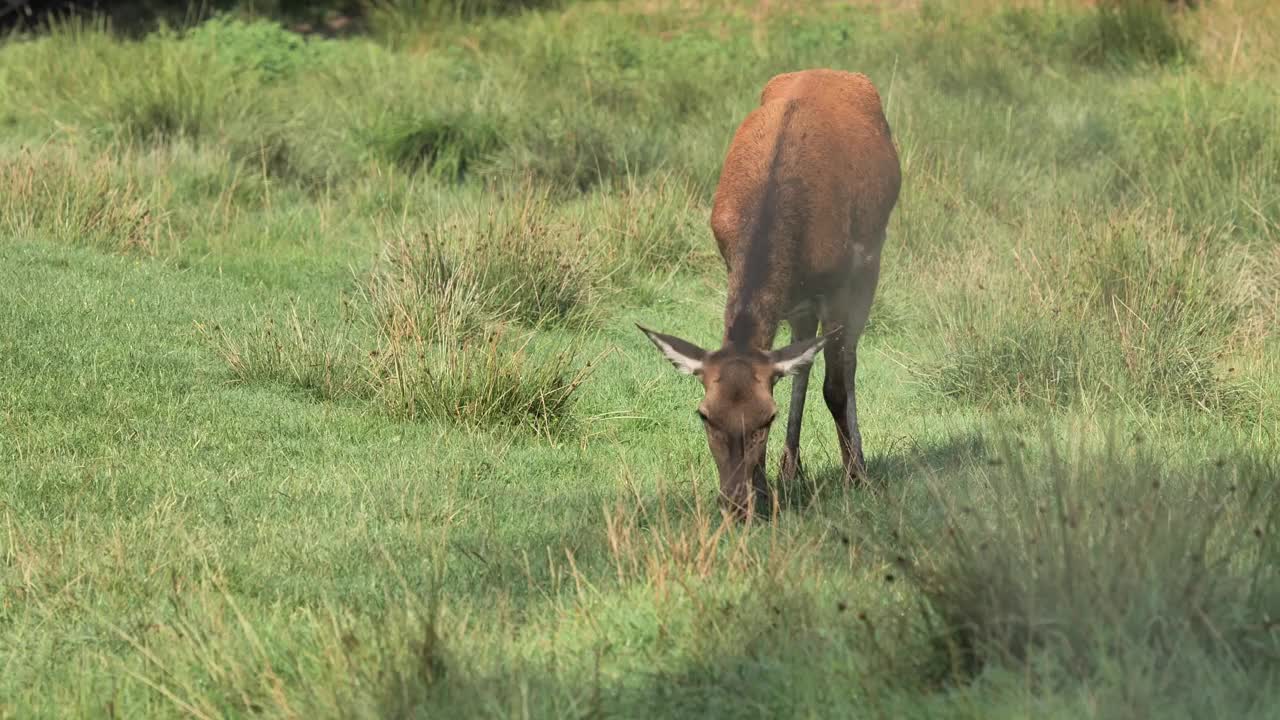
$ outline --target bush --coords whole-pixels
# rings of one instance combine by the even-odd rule
[[[230,68],[242,81],[246,75],[265,83],[271,83],[291,78],[302,70],[319,65],[324,57],[325,41],[313,40],[287,30],[276,23],[263,20],[248,22],[227,16],[217,16],[202,23],[185,33],[184,43],[209,55]]]

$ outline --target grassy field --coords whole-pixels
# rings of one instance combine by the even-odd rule
[[[305,41],[264,20],[230,18],[126,40],[87,20],[0,45],[0,717],[639,717],[1280,718],[1280,11],[1265,0],[1226,0],[1172,13],[1161,3],[887,3],[870,8],[780,3],[585,3],[465,19],[433,1],[377,4],[365,36]],[[817,65],[866,72],[880,88],[903,163],[904,191],[890,228],[881,287],[861,355],[860,398],[871,485],[842,488],[835,432],[813,382],[801,448],[808,472],[774,517],[742,526],[720,520],[714,467],[695,413],[698,385],[674,372],[634,326],[635,321],[709,345],[720,336],[725,277],[708,228],[710,198],[730,135],[772,74]],[[783,433],[774,432],[769,459],[774,473]]]

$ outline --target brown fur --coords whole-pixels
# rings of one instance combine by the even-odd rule
[[[845,470],[849,477],[862,476],[863,460],[854,389],[857,347],[877,284],[885,230],[900,189],[900,167],[877,91],[864,75],[831,70],[808,70],[775,76],[763,89],[761,103],[740,125],[729,148],[715,196],[711,226],[728,271],[729,290],[721,349],[709,353],[681,339],[646,331],[676,365],[699,376],[707,392],[699,411],[706,420],[709,443],[718,463],[724,500],[739,509],[751,505],[748,477],[758,496],[764,492],[763,456],[770,423],[776,411],[771,388],[783,374],[796,374],[782,467],[783,481],[791,480],[798,470],[798,442],[810,361],[824,342],[827,364],[823,395],[838,427]],[[769,351],[781,321],[790,321],[794,344],[780,351]],[[820,322],[827,337],[816,338]]]

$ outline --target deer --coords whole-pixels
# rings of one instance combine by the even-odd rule
[[[771,502],[764,466],[767,440],[777,412],[773,391],[780,379],[791,376],[791,400],[777,486],[787,488],[801,471],[799,444],[810,369],[819,351],[825,355],[823,398],[837,428],[845,483],[862,481],[866,470],[856,400],[857,349],[877,288],[886,229],[902,184],[899,160],[878,91],[866,75],[830,69],[811,69],[777,75],[764,85],[759,104],[744,118],[730,142],[714,197],[710,226],[726,268],[728,288],[721,347],[709,351],[687,340],[636,324],[679,372],[698,378],[706,391],[697,409],[719,474],[721,507],[743,519]],[[782,321],[790,326],[791,344],[771,349]]]

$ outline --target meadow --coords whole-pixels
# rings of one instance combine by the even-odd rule
[[[0,717],[471,717],[1278,718],[1280,703],[1280,7],[1265,0],[1221,0],[1182,10],[1163,2],[787,3],[647,1],[501,4],[393,0],[370,4],[362,32],[340,39],[305,38],[247,10],[138,36],[85,17],[0,40]],[[766,518],[726,523],[716,506],[716,474],[696,414],[699,385],[675,373],[634,326],[637,322],[711,346],[721,334],[725,274],[708,227],[711,196],[730,135],[774,73],[821,66],[866,72],[879,87],[903,164],[903,193],[890,227],[881,284],[860,356],[859,392],[870,483],[844,487],[835,433],[814,381],[801,444],[806,473]],[[770,437],[769,474],[776,474],[783,432]]]

